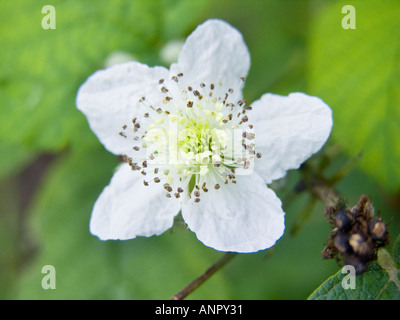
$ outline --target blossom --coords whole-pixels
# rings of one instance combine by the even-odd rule
[[[284,177],[288,169],[294,169],[322,147],[331,133],[332,121],[331,110],[321,99],[301,93],[293,93],[286,97],[268,93],[250,105],[243,99],[242,90],[250,65],[250,56],[241,34],[235,28],[220,20],[209,20],[201,24],[187,39],[177,60],[169,69],[159,66],[152,67],[136,62],[123,63],[95,73],[79,88],[76,106],[86,115],[90,127],[108,151],[121,156],[125,163],[118,167],[109,184],[102,192],[94,206],[90,223],[90,232],[103,240],[114,239],[126,240],[141,236],[159,235],[171,227],[175,216],[180,212],[187,225],[205,245],[220,251],[253,252],[272,247],[284,232],[284,214],[280,200],[268,186],[272,181]]]

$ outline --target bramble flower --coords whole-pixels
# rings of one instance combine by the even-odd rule
[[[125,163],[117,169],[110,183],[103,191],[94,205],[89,230],[101,239],[130,239],[140,236],[159,235],[171,227],[175,216],[180,212],[187,225],[205,245],[221,251],[252,252],[272,247],[284,232],[284,213],[279,199],[267,184],[284,176],[287,170],[296,168],[324,145],[331,131],[332,119],[330,108],[318,98],[299,93],[293,93],[286,97],[267,93],[250,105],[243,99],[242,88],[250,66],[249,52],[240,33],[224,21],[210,19],[201,25],[187,38],[177,61],[169,70],[163,67],[150,67],[137,62],[123,63],[95,73],[80,87],[77,98],[77,106],[87,116],[90,127],[108,151],[121,156]]]

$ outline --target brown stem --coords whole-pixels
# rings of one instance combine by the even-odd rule
[[[311,187],[311,191],[313,195],[320,199],[324,202],[326,206],[336,206],[341,200],[341,198],[339,194],[335,191],[333,187],[320,181],[316,182],[314,182]]]
[[[200,276],[193,281],[183,289],[176,294],[172,297],[172,300],[182,300],[201,285],[217,271],[223,267],[226,264],[234,257],[238,254],[237,253],[231,252],[227,252],[218,260],[211,266]]]

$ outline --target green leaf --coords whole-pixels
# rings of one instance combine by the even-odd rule
[[[399,270],[397,270],[392,259],[385,249],[380,249],[378,255],[378,263],[374,262],[369,266],[367,271],[360,275],[356,276],[355,281],[355,289],[350,288],[345,289],[343,283],[347,282],[349,276],[347,272],[342,273],[342,269],[329,278],[310,295],[308,299],[313,300],[396,300],[400,299],[400,281],[398,277]]]
[[[359,0],[351,2],[356,11],[356,29],[342,29],[342,20],[347,15],[342,13],[342,7],[346,4],[341,1],[331,2],[321,9],[312,26],[309,71],[310,94],[317,95],[328,103],[333,109],[334,124],[332,135],[336,142],[343,146],[352,157],[362,151],[361,167],[383,185],[388,191],[395,192],[400,186],[400,144],[396,143],[396,137],[400,137],[400,18],[400,2],[396,0],[369,1]]]
[[[394,262],[399,266],[400,266],[400,234],[399,234],[394,242],[392,251],[393,255]]]

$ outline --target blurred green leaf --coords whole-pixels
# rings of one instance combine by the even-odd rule
[[[35,155],[36,154],[24,146],[17,144],[11,144],[0,141],[0,181],[7,176],[11,175],[19,170],[30,161],[32,160]]]
[[[388,190],[394,192],[400,187],[400,144],[396,142],[400,134],[400,18],[400,2],[396,0],[370,1],[351,1],[356,10],[356,29],[343,29],[341,23],[346,14],[342,14],[342,7],[346,4],[340,1],[331,2],[320,8],[312,27],[311,34],[309,68],[311,94],[319,96],[332,107],[334,120],[333,137],[340,144],[345,147],[350,155],[354,156],[362,152],[361,166]]]

